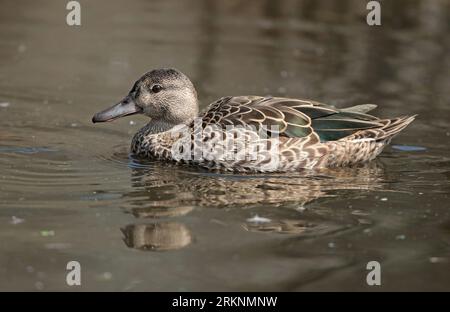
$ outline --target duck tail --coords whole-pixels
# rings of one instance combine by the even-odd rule
[[[375,104],[362,104],[358,105],[341,109],[341,111],[355,113],[362,113],[364,114],[376,108],[378,106]]]
[[[379,141],[389,139],[389,140],[396,136],[397,135],[404,129],[413,121],[414,121],[417,115],[413,115],[411,116],[402,116],[397,118],[384,120],[385,124],[382,128],[378,129],[382,131],[380,131],[380,135],[376,137],[376,140]]]

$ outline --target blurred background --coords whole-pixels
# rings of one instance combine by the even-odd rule
[[[99,0],[81,2],[81,26],[66,25],[66,1],[30,1],[0,0],[0,237],[0,290],[375,290],[365,284],[366,262],[373,260],[382,262],[383,286],[378,290],[449,290],[450,220],[448,207],[450,168],[449,147],[450,87],[450,2],[445,0],[403,0],[381,1],[381,26],[367,26],[367,1],[353,0],[251,1],[247,0],[137,1]],[[202,107],[221,96],[254,94],[308,98],[340,107],[363,103],[378,103],[377,116],[393,117],[405,114],[420,114],[417,120],[398,137],[377,163],[362,168],[311,175],[248,177],[212,173],[140,161],[127,154],[131,137],[146,121],[143,116],[125,118],[106,125],[91,125],[92,114],[120,100],[144,71],[162,67],[176,67],[190,77],[196,86]],[[71,260],[81,261],[83,281],[80,289],[65,284],[65,264]],[[255,216],[268,219],[260,223]]]

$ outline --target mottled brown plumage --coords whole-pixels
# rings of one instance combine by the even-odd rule
[[[132,152],[143,157],[182,162],[201,166],[206,168],[246,172],[269,172],[330,167],[346,166],[374,159],[390,141],[397,134],[413,121],[415,116],[408,116],[391,119],[380,119],[366,113],[377,106],[368,104],[342,109],[308,100],[272,97],[246,96],[224,97],[209,105],[205,113],[196,118],[198,104],[195,90],[186,76],[174,69],[150,71],[138,81],[123,102],[117,105],[133,103],[132,113],[143,112],[153,119],[133,137]],[[103,121],[103,112],[95,115],[93,121]],[[127,111],[120,110],[118,115],[128,115]],[[106,114],[111,117],[111,108]]]

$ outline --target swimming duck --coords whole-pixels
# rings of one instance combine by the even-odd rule
[[[405,116],[389,119],[381,119],[368,114],[376,105],[366,104],[340,109],[333,106],[309,100],[277,97],[249,96],[228,96],[211,103],[204,113],[199,115],[197,92],[188,77],[176,69],[155,69],[145,74],[137,80],[128,94],[121,102],[94,115],[92,119],[93,123],[111,121],[121,117],[137,114],[143,114],[150,117],[150,121],[133,136],[131,147],[131,152],[140,157],[187,163],[207,168],[241,172],[282,172],[318,168],[346,166],[369,161],[375,158],[391,140],[395,136],[414,120],[415,116]]]

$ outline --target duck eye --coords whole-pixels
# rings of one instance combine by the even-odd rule
[[[152,87],[151,89],[153,93],[157,93],[161,91],[162,90],[162,86],[157,84],[153,86]]]

